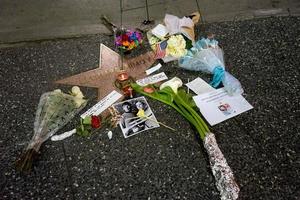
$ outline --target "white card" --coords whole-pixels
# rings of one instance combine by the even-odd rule
[[[209,92],[216,90],[202,79],[198,77],[199,78],[197,78],[190,82],[186,84],[185,85],[190,89],[196,93],[198,95]]]
[[[160,64],[158,64],[155,66],[149,69],[148,69],[145,71],[147,75],[149,75],[158,70],[163,66],[159,63]]]
[[[168,34],[168,30],[167,30],[166,26],[162,25],[163,24],[158,24],[156,27],[151,30],[152,34],[159,38],[163,38]]]
[[[206,93],[193,97],[194,100],[197,106],[202,114],[209,123],[212,126],[235,116],[236,116],[253,108],[242,95],[229,96],[227,92],[226,92],[224,88],[221,88],[214,91]]]
[[[84,118],[87,116],[95,115],[99,115],[100,114],[114,103],[120,98],[123,96],[115,90],[113,91],[101,100],[87,111],[79,117]]]
[[[149,84],[153,84],[164,80],[167,80],[168,78],[164,72],[161,72],[161,73],[150,76],[143,79],[137,80],[136,83],[141,86],[145,86]]]

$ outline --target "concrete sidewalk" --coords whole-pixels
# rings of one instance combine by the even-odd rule
[[[0,106],[1,131],[0,138],[0,200],[24,199],[59,200],[118,199],[147,200],[185,200],[220,200],[213,176],[201,141],[197,140],[197,133],[184,118],[173,109],[157,101],[147,98],[150,107],[159,121],[173,127],[177,131],[172,131],[163,127],[149,130],[125,139],[120,128],[111,129],[114,136],[110,141],[104,128],[88,137],[74,136],[62,141],[54,142],[49,140],[42,145],[40,155],[31,174],[24,175],[16,171],[14,163],[33,135],[33,126],[36,108],[42,93],[58,88],[69,92],[70,86],[52,84],[56,80],[95,68],[99,61],[99,42],[114,48],[113,38],[102,34],[54,41],[46,41],[18,47],[0,49],[0,77],[1,81]],[[300,183],[299,142],[300,137],[299,110],[300,99],[299,70],[299,36],[300,17],[270,17],[268,18],[231,22],[211,23],[206,26],[207,31],[215,33],[224,50],[225,55],[226,69],[242,83],[247,101],[253,105],[254,109],[211,127],[210,130],[216,135],[217,141],[231,168],[241,189],[239,200],[298,200],[300,195],[299,187]],[[181,78],[185,83],[198,77],[210,82],[211,75],[179,69],[177,62],[171,62],[163,65],[159,72],[164,71],[169,78],[176,76]],[[81,87],[82,91],[89,100],[85,111],[96,103],[97,89]],[[72,130],[79,122],[79,115],[57,133]],[[132,51],[131,56],[141,55],[141,51],[146,51],[150,48],[146,45],[139,51]],[[205,35],[197,25],[196,32],[198,37]]]
[[[90,0],[86,1],[78,0],[57,0],[49,1],[29,0],[25,1],[9,0],[0,0],[0,44],[15,43],[26,41],[32,41],[59,38],[66,38],[89,34],[107,33],[107,29],[102,25],[100,19],[101,15],[105,15],[115,23],[120,25],[143,28],[141,22],[147,19],[146,2],[148,2],[149,14],[150,19],[155,20],[162,20],[166,13],[182,16],[198,10],[202,13],[203,18],[205,22],[226,21],[249,19],[260,17],[276,15],[299,15],[300,11],[300,2],[297,0],[242,0],[238,1],[230,0],[225,1],[219,0],[212,1],[208,0],[111,0]]]

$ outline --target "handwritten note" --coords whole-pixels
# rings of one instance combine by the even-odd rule
[[[136,83],[141,86],[145,86],[149,84],[153,84],[164,80],[168,79],[168,78],[164,72],[161,72],[161,73],[147,77],[143,79],[137,80]]]
[[[208,92],[210,92],[216,90],[212,87],[202,79],[198,77],[199,78],[197,78],[190,82],[186,84],[187,87],[193,91],[198,95]]]
[[[162,66],[160,63],[155,66],[145,71],[147,75],[149,75],[160,69]]]
[[[87,116],[96,115],[102,114],[101,113],[114,103],[120,98],[123,96],[115,90],[113,91],[101,100],[87,111],[79,117],[84,118]]]

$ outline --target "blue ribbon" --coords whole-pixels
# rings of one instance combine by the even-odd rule
[[[220,67],[222,66],[218,66],[214,68],[213,73],[213,79],[210,83],[211,86],[215,88],[218,87],[223,79],[225,72],[224,68]]]

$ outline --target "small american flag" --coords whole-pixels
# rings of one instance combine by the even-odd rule
[[[164,58],[166,54],[167,43],[166,39],[165,41],[163,41],[159,43],[156,44],[155,59],[159,59]]]

